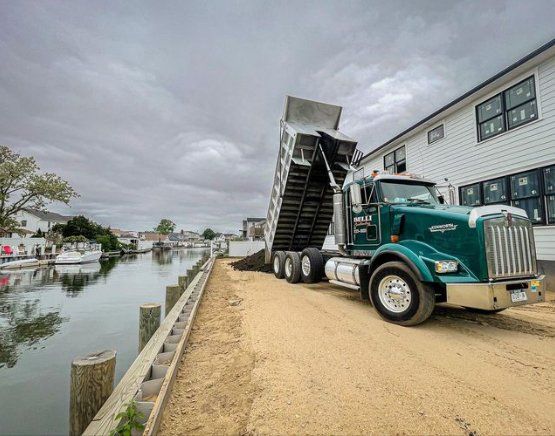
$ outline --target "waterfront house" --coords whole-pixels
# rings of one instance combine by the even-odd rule
[[[40,230],[45,233],[49,231],[55,224],[66,224],[73,217],[69,216],[65,216],[57,213],[28,208],[24,208],[18,212],[15,216],[16,221],[19,223],[20,227],[23,231],[21,235],[30,236],[36,233]]]

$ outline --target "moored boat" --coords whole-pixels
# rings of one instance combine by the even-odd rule
[[[3,269],[17,269],[21,268],[39,266],[39,260],[35,258],[30,258],[26,259],[12,260],[0,264],[0,268]]]
[[[54,263],[58,265],[63,264],[81,264],[85,263],[98,262],[102,255],[101,247],[100,244],[88,244],[84,246],[78,244],[82,246],[77,249],[73,248],[69,250],[65,250],[57,256]]]

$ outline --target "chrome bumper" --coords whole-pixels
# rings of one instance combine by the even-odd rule
[[[491,310],[502,309],[510,307],[537,303],[545,301],[544,275],[531,279],[514,280],[486,283],[468,283],[448,284],[446,289],[447,297],[447,303],[460,306],[486,310]],[[511,294],[515,292],[524,292],[526,295],[526,300],[513,302]]]

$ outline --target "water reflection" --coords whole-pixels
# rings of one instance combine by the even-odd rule
[[[164,265],[171,264],[173,259],[172,252],[171,250],[155,250],[153,251],[152,252],[152,256],[153,262],[155,262],[160,265]]]
[[[45,339],[55,334],[66,319],[61,317],[59,308],[45,313],[40,308],[40,299],[26,300],[13,300],[9,302],[2,302],[2,298],[0,295],[0,368],[6,366],[10,368],[16,364],[22,348],[36,345],[40,340]]]
[[[110,258],[99,263],[93,263],[77,265],[56,265],[54,268],[54,280],[61,283],[62,289],[68,297],[75,297],[79,296],[86,286],[94,284],[99,278],[107,276],[111,270],[115,267],[117,262],[116,258]]]

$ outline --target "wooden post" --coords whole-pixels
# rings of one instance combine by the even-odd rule
[[[180,291],[180,287],[177,285],[166,286],[166,292],[165,311],[165,315],[166,317],[178,300],[181,294]]]
[[[104,403],[111,394],[113,390],[116,360],[116,352],[113,350],[105,350],[103,351],[89,354],[85,356],[74,359],[71,368],[70,401],[70,435],[74,436],[81,435]]]
[[[161,304],[153,303],[147,303],[140,306],[139,329],[139,354],[146,344],[159,327],[161,320]]]
[[[188,285],[188,276],[186,275],[182,276],[178,276],[178,284],[181,288],[181,292],[182,294],[187,287]]]
[[[187,269],[187,276],[189,279],[189,283],[193,280],[195,276],[194,270],[192,267],[191,269]]]

